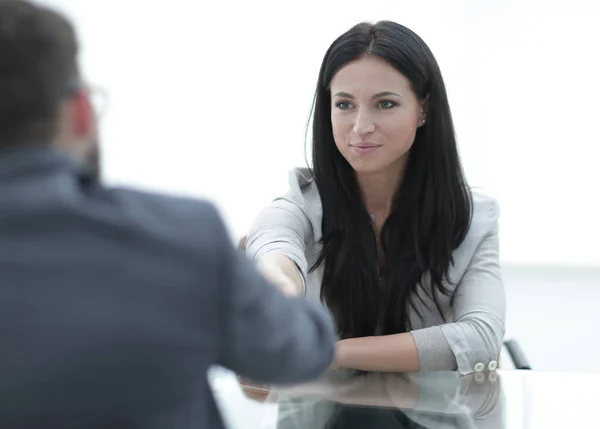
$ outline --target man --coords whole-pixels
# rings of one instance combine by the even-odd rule
[[[334,331],[327,312],[303,299],[286,298],[263,280],[231,244],[217,211],[209,203],[120,189],[108,189],[99,182],[88,160],[97,158],[95,119],[88,92],[80,79],[77,63],[77,41],[71,25],[59,13],[23,0],[0,0],[0,427],[21,428],[53,427],[162,428],[218,428],[223,426],[208,386],[206,371],[210,365],[219,364],[256,381],[271,383],[293,383],[316,377],[330,366],[334,353]]]

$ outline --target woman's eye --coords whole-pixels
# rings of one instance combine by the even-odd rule
[[[347,109],[351,108],[351,104],[349,102],[345,102],[345,101],[343,102],[338,102],[336,105],[339,109],[343,110],[347,110]]]
[[[389,109],[396,106],[398,104],[394,102],[387,100],[383,100],[378,103],[378,106],[383,109]]]

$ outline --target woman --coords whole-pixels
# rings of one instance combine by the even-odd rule
[[[504,334],[505,300],[499,261],[498,206],[495,200],[471,191],[466,183],[459,158],[446,91],[438,65],[428,46],[412,31],[396,23],[385,21],[374,24],[360,23],[335,40],[325,55],[319,75],[313,113],[313,169],[296,169],[290,174],[290,191],[260,212],[246,239],[247,254],[256,261],[258,268],[287,294],[305,294],[324,303],[330,310],[339,331],[336,366],[365,371],[398,372],[457,370],[462,374],[496,369]]]

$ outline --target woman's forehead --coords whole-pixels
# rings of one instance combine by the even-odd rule
[[[332,95],[342,93],[356,97],[367,95],[371,96],[379,93],[392,92],[397,93],[401,96],[405,96],[411,89],[411,85],[409,80],[389,63],[377,57],[369,56],[348,63],[337,72],[332,79],[330,87]]]

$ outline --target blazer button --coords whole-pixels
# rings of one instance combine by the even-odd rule
[[[482,363],[478,363],[474,365],[474,371],[476,372],[480,372],[484,371],[485,367],[486,366]]]
[[[489,363],[488,368],[489,371],[495,371],[498,367],[498,362],[494,360]]]

